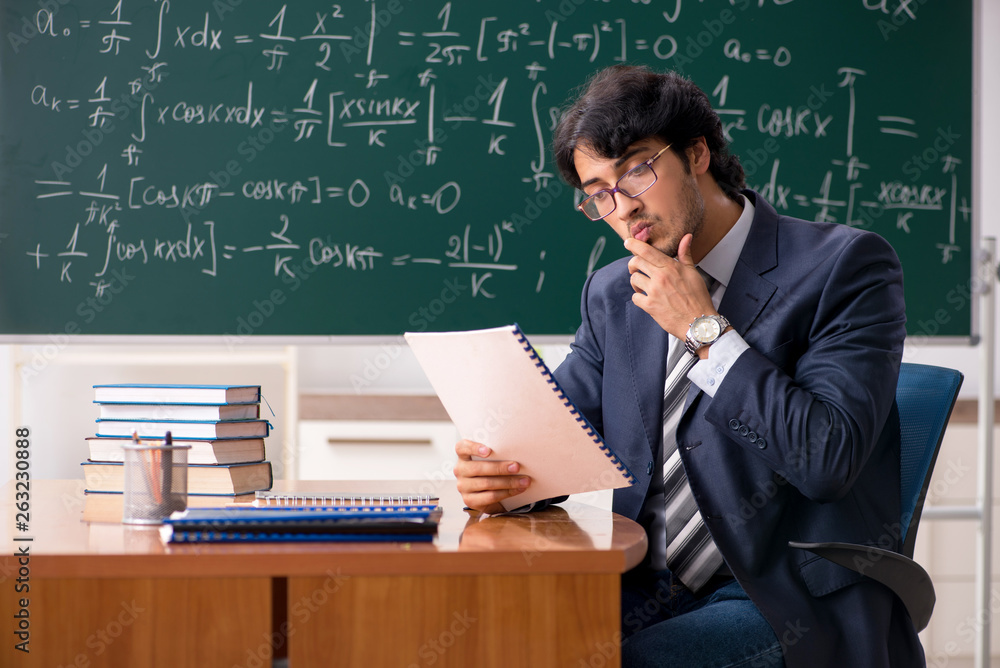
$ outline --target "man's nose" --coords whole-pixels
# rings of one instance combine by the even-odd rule
[[[611,215],[616,216],[623,224],[627,224],[643,206],[638,198],[632,198],[625,195],[620,192],[617,192],[613,195],[616,199],[616,208]]]

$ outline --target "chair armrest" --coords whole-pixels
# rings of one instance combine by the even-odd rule
[[[898,553],[876,547],[836,542],[808,543],[789,541],[790,547],[806,550],[844,567],[876,580],[891,589],[902,601],[918,632],[926,628],[932,614],[936,600],[933,584],[927,572],[916,562]]]

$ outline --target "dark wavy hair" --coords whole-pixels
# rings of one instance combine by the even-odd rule
[[[573,150],[582,145],[600,157],[613,158],[623,155],[632,143],[654,136],[669,144],[689,171],[689,165],[684,153],[699,137],[704,137],[711,154],[710,171],[719,185],[730,198],[739,201],[740,191],[745,185],[744,171],[737,157],[730,154],[719,117],[712,107],[706,94],[691,81],[673,72],[657,73],[644,66],[615,65],[595,73],[585,85],[584,91],[563,114],[554,134],[553,149],[561,175],[572,187],[579,188],[581,182],[575,168]]]

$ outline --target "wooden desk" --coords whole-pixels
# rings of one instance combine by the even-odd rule
[[[291,667],[334,666],[618,666],[620,574],[638,563],[646,552],[646,535],[636,523],[606,511],[577,504],[520,517],[480,518],[464,510],[453,483],[278,482],[276,491],[432,492],[440,496],[445,511],[434,543],[162,545],[156,529],[82,522],[83,481],[36,481],[31,482],[31,523],[27,534],[14,530],[13,485],[2,488],[3,555],[0,559],[0,608],[3,612],[0,666],[66,666],[269,666],[272,655],[287,655]],[[14,650],[21,598],[27,598],[30,655]],[[28,593],[17,593],[20,563],[14,553],[28,546]]]

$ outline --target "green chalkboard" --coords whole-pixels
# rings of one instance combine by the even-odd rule
[[[602,223],[591,223],[574,209],[574,193],[557,178],[548,144],[558,109],[593,70],[617,62],[640,63],[682,71],[709,93],[746,168],[749,183],[786,214],[871,228],[891,241],[904,262],[910,334],[968,337],[971,333],[972,3],[872,0],[832,3],[794,1],[588,0],[482,2],[360,1],[330,2],[0,0],[0,335],[10,338],[60,335],[368,336],[518,323],[530,334],[572,335],[579,321],[579,292],[588,272],[624,254],[618,238]]]

